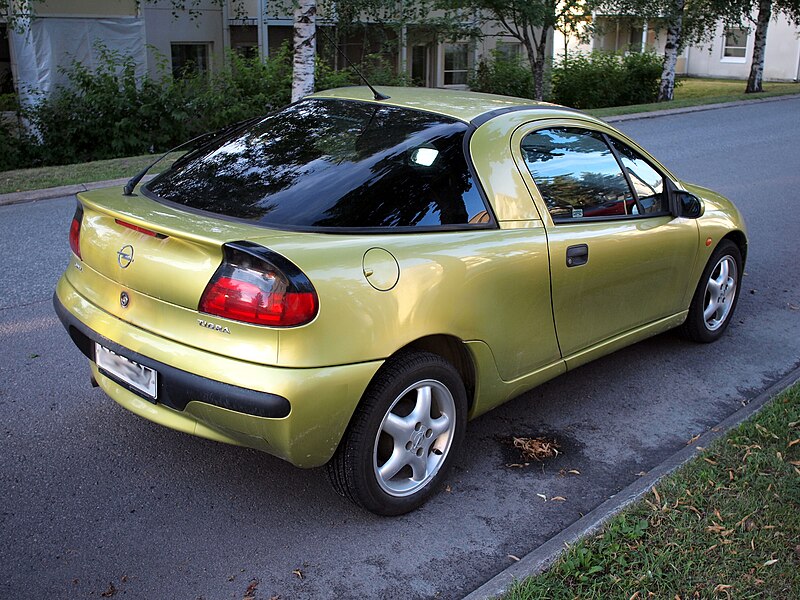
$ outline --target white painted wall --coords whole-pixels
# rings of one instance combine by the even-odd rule
[[[723,57],[724,27],[720,24],[712,42],[706,45],[693,47],[688,50],[687,74],[692,76],[748,79],[752,59],[755,30],[753,26],[748,34],[746,55],[743,61]],[[798,79],[798,69],[800,65],[800,28],[793,26],[785,17],[781,16],[776,20],[771,21],[768,29],[764,77],[765,81],[789,81]]]
[[[172,43],[210,43],[211,68],[222,63],[225,51],[225,17],[223,9],[219,4],[210,0],[204,0],[195,8],[203,12],[193,21],[187,12],[179,12],[177,17],[173,16],[170,0],[159,0],[159,2],[142,4],[147,44],[153,47],[167,59],[167,66],[169,71]],[[148,47],[148,68],[151,75],[158,75],[156,53]]]

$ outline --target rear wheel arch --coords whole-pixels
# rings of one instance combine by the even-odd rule
[[[454,367],[460,376],[467,394],[468,407],[471,411],[475,399],[476,383],[476,370],[474,361],[469,351],[462,340],[454,336],[443,334],[437,334],[423,337],[413,341],[398,350],[394,355],[409,351],[423,351],[439,355]]]
[[[439,354],[406,347],[386,359],[368,385],[333,456],[326,466],[328,478],[336,492],[375,514],[386,515],[399,515],[419,507],[433,494],[444,479],[464,438],[468,413],[466,391],[457,368]]]
[[[400,355],[418,352],[427,352],[437,355],[449,363],[457,371],[464,386],[467,398],[468,412],[471,412],[475,401],[477,381],[475,362],[463,341],[457,337],[445,334],[434,334],[417,339],[398,349],[385,359],[384,365],[391,359]],[[365,395],[374,381],[381,376],[384,367],[380,367],[373,375],[355,406],[349,422],[337,446],[341,445],[343,439],[352,424],[353,417],[361,406]]]

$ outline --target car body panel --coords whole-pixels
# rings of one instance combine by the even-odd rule
[[[637,145],[600,121],[573,117],[550,118],[521,122],[525,112],[513,113],[513,119],[521,124],[511,134],[510,143],[516,166],[540,213],[544,215],[548,233],[553,309],[560,350],[566,358],[625,333],[679,314],[687,308],[686,293],[694,290],[696,279],[687,265],[694,265],[700,242],[696,220],[670,215],[644,215],[634,218],[615,218],[555,223],[552,218],[520,151],[522,140],[530,133],[541,129],[557,127],[581,128],[600,132],[622,140],[642,154],[675,185],[674,176],[656,160]],[[567,265],[567,248],[581,244],[588,245],[588,263],[577,266]]]
[[[464,341],[474,340],[485,341],[495,352],[499,370],[504,379],[512,379],[560,358],[551,317],[546,235],[543,229],[491,230],[386,236],[334,236],[327,234],[297,234],[296,238],[274,241],[268,246],[298,265],[314,283],[320,298],[319,316],[307,326],[279,331],[279,365],[295,367],[320,366],[386,358],[415,340],[430,335],[449,335]],[[362,259],[366,250],[380,247],[395,258],[399,267],[399,280],[389,291],[380,291],[370,285],[362,270]],[[320,339],[337,340],[336,344],[318,344]]]
[[[747,234],[746,225],[740,212],[731,201],[710,189],[685,182],[679,181],[680,188],[700,198],[703,209],[702,215],[696,220],[698,228],[698,256],[692,270],[692,281],[698,281],[711,255],[721,240],[734,236],[742,251],[742,258],[746,261],[747,253]],[[684,303],[688,305],[694,292],[693,288],[687,291],[687,295],[684,299]]]
[[[697,226],[692,220],[663,216],[620,221],[557,224],[549,233],[553,306],[559,343],[565,357],[619,334],[675,314],[686,308],[683,302],[689,283],[689,272],[684,265],[693,264],[697,250]],[[567,265],[567,247],[585,243],[588,247],[588,263],[571,267]]]
[[[125,197],[117,187],[80,193],[85,215],[80,244],[83,260],[74,255],[56,290],[57,301],[93,335],[170,366],[213,380],[285,397],[292,407],[288,417],[271,418],[239,413],[195,398],[181,411],[148,401],[111,380],[91,364],[93,376],[108,395],[131,411],[169,427],[211,439],[261,449],[305,468],[324,464],[333,454],[367,386],[387,358],[432,336],[458,342],[469,362],[470,418],[574,367],[682,323],[707,259],[724,236],[746,235],[741,216],[731,203],[711,191],[683,183],[633,141],[597,119],[558,106],[482,94],[411,88],[381,88],[392,98],[377,102],[367,88],[347,88],[314,95],[393,105],[443,114],[472,124],[465,146],[494,221],[484,228],[399,233],[283,231],[143,197]],[[674,188],[698,195],[705,211],[698,219],[681,218],[677,213],[633,218],[554,223],[519,152],[520,139],[531,130],[551,126],[586,127],[615,136],[642,154],[669,178]],[[263,327],[201,314],[197,309],[201,294],[222,260],[224,244],[242,240],[259,244],[291,261],[312,283],[320,301],[316,318],[296,328]],[[589,245],[589,263],[574,268],[565,266],[566,247],[578,244]],[[118,225],[116,218],[162,235],[152,236]],[[134,247],[134,260],[123,268],[125,246]]]
[[[508,151],[510,143],[508,126],[529,113],[524,111],[501,116],[491,120],[477,128],[470,137],[469,144],[475,170],[482,184],[484,192],[501,227],[508,227],[509,222],[527,221],[542,226],[542,217],[532,200],[524,179],[515,167],[514,158]]]
[[[364,390],[383,361],[376,361],[316,369],[287,369],[257,364],[220,355],[171,340],[144,330],[100,309],[78,293],[66,278],[61,278],[56,289],[56,299],[87,329],[98,333],[96,341],[108,340],[130,350],[189,373],[198,373],[210,379],[238,386],[245,384],[252,389],[280,395],[291,402],[290,416],[278,419],[248,415],[198,401],[190,402],[182,413],[160,404],[154,404],[129,391],[98,371],[95,363],[91,362],[93,376],[108,395],[127,408],[151,420],[172,428],[209,438],[263,450],[303,467],[315,467],[327,462],[335,449]]]
[[[493,111],[515,109],[521,106],[536,106],[560,108],[556,105],[520,98],[500,96],[489,94],[430,88],[381,86],[381,92],[389,96],[389,100],[376,100],[371,90],[364,86],[353,86],[318,92],[309,97],[316,98],[335,98],[396,106],[440,114],[467,122]]]

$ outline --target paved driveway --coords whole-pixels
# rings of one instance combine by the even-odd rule
[[[446,490],[417,512],[396,519],[379,518],[358,510],[332,493],[321,470],[301,471],[267,455],[197,439],[165,429],[131,415],[89,385],[87,365],[51,312],[50,293],[68,255],[67,231],[75,200],[63,199],[0,208],[0,495],[0,598],[95,598],[105,592],[129,598],[242,598],[253,579],[257,598],[358,597],[460,597],[474,588],[566,526],[687,443],[688,439],[728,416],[762,388],[800,362],[800,222],[797,195],[800,188],[800,99],[628,122],[621,125],[682,177],[728,194],[743,209],[750,228],[751,248],[737,317],[723,340],[711,346],[692,345],[669,333],[625,349],[529,392],[470,424],[463,453]],[[505,466],[514,460],[501,437],[550,433],[562,443],[562,454],[554,461],[521,469]]]

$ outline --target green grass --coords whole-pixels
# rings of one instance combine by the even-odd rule
[[[156,157],[151,155],[97,161],[73,165],[47,167],[0,172],[0,194],[40,189],[65,185],[131,177]],[[756,94],[744,94],[745,82],[738,80],[728,80],[691,78],[684,79],[675,92],[675,100],[669,102],[591,110],[587,112],[599,117],[605,117],[674,108],[800,93],[800,83],[764,83],[764,93]],[[171,158],[162,162],[153,169],[152,173],[158,173],[169,166]]]
[[[78,164],[15,170],[0,172],[0,194],[91,182],[131,177],[156,159],[157,155],[140,156],[96,161]],[[180,154],[176,153],[174,157],[168,157],[152,169],[150,173],[158,173],[167,168]]]
[[[681,108],[702,105],[772,97],[791,94],[800,94],[800,83],[767,82],[763,84],[763,92],[756,94],[745,94],[746,81],[737,80],[697,78],[684,78],[676,88],[673,101],[667,102],[596,109],[585,111],[599,117],[604,117],[662,110],[672,108]]]
[[[792,599],[800,597],[800,383],[773,400],[763,411],[702,451],[699,456],[651,490],[646,498],[611,520],[602,533],[574,545],[546,573],[520,582],[507,594],[506,600],[594,598],[648,599],[741,598]]]

